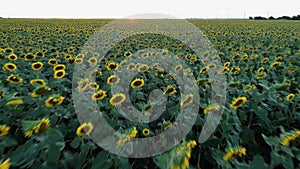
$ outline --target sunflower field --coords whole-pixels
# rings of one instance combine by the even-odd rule
[[[1,30],[0,36],[0,169],[17,168],[61,168],[108,169],[113,168],[176,169],[237,168],[284,169],[300,168],[300,22],[279,20],[271,21],[237,20],[188,20],[205,34],[213,45],[222,63],[221,67],[214,64],[205,64],[204,60],[199,59],[193,50],[177,39],[159,34],[148,33],[135,35],[121,40],[101,58],[99,52],[85,50],[85,44],[97,31],[97,30],[112,20],[64,19],[0,19]],[[84,103],[84,100],[74,99],[73,94],[83,95],[81,99],[89,99],[98,105],[109,125],[124,134],[119,136],[117,144],[112,146],[121,148],[134,138],[149,138],[169,130],[173,125],[181,106],[189,105],[193,97],[191,94],[181,99],[181,90],[173,76],[169,74],[157,64],[131,63],[123,59],[133,57],[138,53],[143,59],[156,56],[142,49],[161,49],[157,54],[171,60],[175,57],[183,60],[193,71],[185,71],[184,65],[174,65],[174,71],[182,72],[182,76],[195,76],[201,99],[195,123],[187,135],[176,146],[164,153],[152,157],[142,158],[127,158],[110,153],[99,146],[88,136],[93,133],[105,135],[96,120],[80,122],[75,110],[74,104]],[[128,120],[115,108],[122,104],[131,104],[142,113],[141,116],[147,116],[156,101],[148,101],[153,89],[160,89],[162,94],[168,98],[167,107],[157,119],[146,124]],[[226,77],[227,84],[225,105],[212,104],[209,98],[212,90],[211,86],[215,81],[207,75],[212,69]],[[223,109],[222,119],[216,130],[208,140],[200,144],[198,138],[208,113]],[[122,68],[127,71],[138,71],[128,84],[130,90],[112,94],[111,88],[120,84],[125,77],[119,77],[113,72]],[[80,72],[83,78],[74,80],[73,72],[78,65],[92,69]],[[129,92],[129,99],[124,93]],[[90,107],[86,103],[85,110]],[[171,57],[170,52],[176,55]],[[163,101],[159,99],[155,103]]]

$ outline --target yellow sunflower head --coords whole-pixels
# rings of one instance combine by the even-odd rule
[[[63,78],[64,77],[66,72],[64,71],[66,70],[57,70],[59,71],[55,71],[54,74],[54,78],[59,79]]]
[[[231,108],[236,109],[240,107],[246,102],[247,102],[247,98],[245,97],[239,97],[235,99],[230,105]]]
[[[138,78],[136,79],[131,82],[131,87],[134,88],[139,88],[144,86],[144,80],[142,79]]]
[[[110,75],[112,76],[108,77],[107,82],[107,84],[112,85],[118,84],[120,80],[121,79],[117,77],[114,75]]]
[[[164,95],[169,94],[173,94],[177,93],[176,89],[174,89],[176,88],[170,85],[168,85],[164,91],[163,93]]]
[[[12,74],[13,75],[8,76],[6,80],[10,82],[11,83],[18,84],[23,82],[23,79],[19,77]]]
[[[17,66],[15,64],[11,63],[7,63],[3,65],[2,70],[4,70],[13,71],[17,69]]]
[[[43,67],[43,63],[41,62],[36,62],[32,63],[32,66],[31,66],[33,70],[39,70]]]
[[[119,66],[119,64],[114,62],[110,62],[106,64],[107,71],[108,70],[117,70]]]
[[[126,98],[125,94],[121,93],[120,93],[113,95],[111,99],[110,100],[110,104],[114,106],[118,105],[122,103],[126,100]]]
[[[80,125],[77,129],[76,133],[78,136],[82,136],[87,135],[91,133],[93,129],[93,126],[91,122],[87,123],[84,123]]]
[[[97,91],[97,92],[93,94],[92,99],[93,100],[101,100],[105,98],[107,96],[106,91],[102,90],[101,90]]]
[[[8,132],[10,129],[10,127],[6,125],[1,125],[0,128],[0,137],[1,137],[8,134]]]
[[[14,61],[18,59],[17,55],[13,53],[12,53],[8,55],[8,59],[12,61]]]
[[[48,62],[49,65],[53,66],[58,64],[58,61],[56,59],[52,58],[53,59],[49,59]]]
[[[150,135],[150,130],[148,128],[144,128],[142,131],[143,135],[146,136]]]

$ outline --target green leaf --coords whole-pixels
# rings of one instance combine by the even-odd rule
[[[282,158],[282,165],[283,165],[285,169],[290,169],[294,168],[294,166],[293,161],[291,157],[283,157],[282,155],[283,160]]]
[[[93,160],[92,167],[91,169],[107,169],[111,168],[111,167],[113,163],[113,161],[109,158],[108,153],[107,151],[103,150],[102,151],[98,153],[95,159]]]
[[[81,141],[81,137],[75,137],[71,143],[70,142],[71,147],[75,149],[79,147]]]
[[[278,138],[270,137],[268,137],[263,134],[262,135],[262,136],[268,145],[269,144],[271,146],[273,146],[278,145],[279,141]]]
[[[30,130],[40,122],[40,120],[32,121],[27,120],[23,120],[21,123],[23,130],[26,131]]]
[[[11,165],[13,166],[24,167],[28,167],[32,165],[35,160],[35,156],[36,156],[39,150],[39,149],[38,145],[34,144],[32,141],[28,141],[23,145],[19,146],[13,153],[13,154],[10,155],[11,159]]]
[[[57,163],[59,159],[61,154],[60,149],[60,147],[54,144],[51,144],[48,148],[47,152],[46,153],[47,162],[53,164],[53,165],[57,165]]]
[[[118,167],[120,169],[127,168],[125,169],[130,169],[132,168],[128,160],[128,158],[123,157],[119,157],[115,156],[113,159],[114,163],[115,161],[116,167]]]
[[[260,155],[255,155],[253,160],[251,161],[250,165],[250,169],[269,169],[269,168],[265,162],[263,158],[264,157],[258,156]]]

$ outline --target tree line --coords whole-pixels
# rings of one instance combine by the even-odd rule
[[[249,19],[252,20],[300,20],[300,15],[296,15],[298,16],[291,16],[293,17],[287,16],[283,16],[276,18],[272,16],[268,17],[269,18],[259,16],[251,17],[250,15]]]

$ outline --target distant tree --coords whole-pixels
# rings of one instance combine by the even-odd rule
[[[257,16],[253,18],[255,19],[253,20],[267,20],[267,18],[259,16]]]
[[[292,18],[288,16],[281,16],[283,17],[279,17],[276,19],[281,20],[291,20]]]
[[[293,15],[292,20],[300,20],[300,15],[296,15],[298,16],[294,16]]]
[[[271,20],[275,20],[276,19],[272,16],[271,16],[267,19]]]
[[[253,16],[252,18],[250,15],[249,20],[253,20]]]

